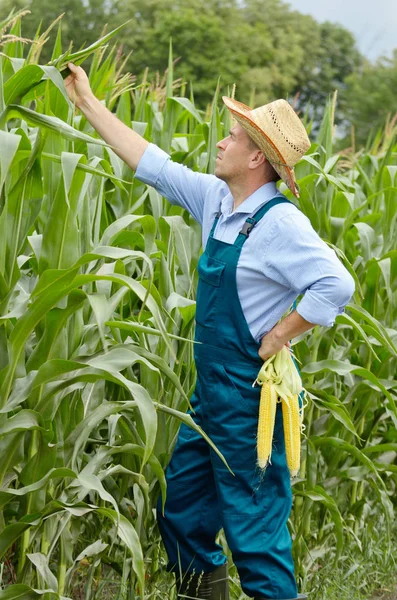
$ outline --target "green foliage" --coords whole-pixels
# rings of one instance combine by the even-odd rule
[[[310,104],[312,117],[315,122],[321,121],[324,106],[329,95],[336,90],[345,89],[349,76],[358,72],[363,59],[356,47],[356,43],[353,34],[340,25],[328,22],[320,24],[315,30],[319,40],[310,40],[305,53],[304,62],[297,77],[296,89],[300,92],[299,99],[299,107],[305,107]],[[337,124],[345,118],[347,108],[345,100],[340,98],[335,117]],[[308,28],[302,33],[307,35]]]
[[[73,41],[75,50],[83,46],[89,45],[98,39],[104,26],[108,22],[110,14],[106,3],[101,0],[60,0],[56,3],[49,0],[1,0],[1,14],[5,16],[13,9],[28,9],[31,13],[24,16],[24,37],[33,39],[39,27],[42,32],[48,28],[60,15],[64,14],[62,21],[62,35],[66,45]],[[47,62],[51,59],[51,47],[48,45],[43,48],[43,60]]]
[[[373,140],[379,130],[383,129],[387,114],[394,119],[397,112],[395,99],[397,92],[397,49],[391,59],[381,58],[374,64],[365,62],[360,70],[351,74],[345,81],[346,89],[342,96],[346,107],[346,117],[351,125],[355,127],[355,135],[358,145],[364,144],[370,135]]]
[[[4,598],[66,597],[82,587],[81,598],[105,597],[105,579],[110,579],[114,597],[144,600],[144,584],[151,598],[175,598],[175,590],[167,577],[153,511],[160,489],[165,490],[164,469],[170,459],[180,420],[193,424],[185,412],[195,381],[192,334],[195,308],[194,293],[200,244],[200,228],[184,210],[169,205],[157,192],[140,183],[115,153],[100,140],[82,115],[77,115],[66,98],[57,68],[39,61],[22,41],[20,23],[13,15],[1,27],[11,33],[0,57],[0,370],[0,556]],[[336,155],[333,149],[335,97],[327,105],[317,139],[296,170],[302,194],[298,204],[322,237],[332,246],[356,280],[356,295],[332,329],[318,327],[295,342],[307,392],[302,472],[294,484],[295,501],[291,521],[298,581],[320,597],[324,578],[335,572],[334,588],[346,560],[350,578],[357,552],[369,557],[378,541],[387,564],[392,564],[390,533],[393,523],[397,469],[396,405],[397,327],[396,299],[397,261],[395,242],[397,235],[397,150],[393,136],[379,136],[367,153]],[[228,114],[219,104],[216,88],[211,114],[206,115],[184,96],[173,96],[172,69],[163,85],[156,88],[144,81],[132,90],[131,80],[121,75],[121,57],[105,52],[101,42],[77,57],[82,61],[91,56],[90,82],[97,95],[128,125],[169,151],[172,157],[198,171],[211,171],[215,139],[229,129]],[[65,63],[58,35],[50,59],[61,69]],[[233,567],[232,598],[241,598]]]
[[[191,279],[197,260],[191,251],[200,245],[198,228],[190,229],[178,211],[164,211],[164,202],[153,190],[150,195],[112,151],[92,135],[65,97],[61,76],[54,67],[27,64],[17,38],[7,44],[8,56],[0,57],[2,111],[0,137],[0,230],[1,234],[0,337],[1,370],[0,375],[0,444],[3,457],[0,473],[2,486],[1,501],[0,557],[8,563],[17,551],[4,581],[11,584],[14,568],[19,581],[42,590],[52,589],[56,598],[72,588],[72,579],[82,556],[103,557],[104,563],[124,564],[120,572],[132,588],[144,589],[144,548],[150,543],[146,533],[153,525],[152,500],[164,486],[163,470],[168,461],[180,420],[195,426],[185,412],[195,376],[191,340],[194,312]],[[110,89],[109,104],[121,94],[126,104],[129,94],[103,55],[103,47],[94,46],[79,58],[94,54],[95,76],[105,77]],[[6,594],[38,595],[30,588],[10,587]],[[19,22],[9,21],[14,37],[20,33]],[[55,62],[62,67],[66,57]]]
[[[329,23],[319,24],[311,17],[292,10],[288,5],[280,0],[247,0],[243,3],[236,0],[113,0],[109,2],[104,0],[62,0],[56,4],[47,0],[28,0],[27,5],[32,12],[24,21],[25,36],[33,38],[42,19],[42,29],[47,28],[62,12],[66,13],[61,23],[63,41],[66,46],[72,41],[75,49],[89,45],[100,35],[104,22],[113,29],[131,18],[131,23],[118,38],[125,54],[132,52],[127,61],[127,69],[141,79],[145,70],[149,69],[149,80],[154,81],[158,72],[162,73],[167,67],[169,39],[173,40],[174,57],[178,61],[175,67],[175,76],[187,84],[194,83],[196,103],[203,108],[210,102],[217,80],[221,78],[222,94],[236,82],[238,99],[246,103],[254,98],[258,105],[276,98],[299,95],[299,108],[306,108],[309,102],[315,122],[321,120],[323,106],[329,94],[343,85],[346,77],[357,69],[360,57],[352,34],[339,25]],[[21,1],[3,0],[5,8],[27,6]],[[48,43],[42,49],[43,60],[50,61],[51,49]]]
[[[143,3],[139,0],[128,2],[118,1],[118,19],[124,20],[127,14],[132,15],[133,24],[128,35],[120,37],[124,47],[133,50],[128,66],[131,71],[138,74],[149,68],[149,79],[153,79],[156,71],[163,72],[167,66],[168,44],[172,37],[174,57],[180,60],[176,67],[176,72],[185,82],[194,82],[195,98],[208,102],[211,98],[211,92],[220,74],[224,85],[232,84],[247,66],[247,38],[248,30],[237,26],[240,15],[235,2],[224,0],[209,3],[205,0],[180,0],[172,3],[167,0],[154,0]]]

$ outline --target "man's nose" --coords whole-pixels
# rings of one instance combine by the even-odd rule
[[[219,141],[216,145],[217,148],[222,149],[223,149],[224,145],[225,139],[223,139]]]

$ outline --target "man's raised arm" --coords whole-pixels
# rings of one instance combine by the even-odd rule
[[[125,162],[135,171],[141,158],[149,144],[144,138],[123,123],[108,109],[96,98],[91,89],[88,78],[84,70],[80,67],[76,66],[72,63],[67,63],[71,73],[65,80],[66,89],[69,97],[82,112],[93,127],[100,135],[114,150],[121,159]]]
[[[196,172],[183,165],[171,160],[169,155],[155,145],[150,143],[123,123],[96,98],[91,89],[87,75],[81,67],[77,67],[72,63],[68,63],[71,73],[65,80],[66,89],[69,97],[83,113],[92,126],[113,149],[120,158],[136,172],[136,178],[153,187],[173,204],[181,206],[190,212],[193,217],[198,223],[203,224],[205,198],[211,186],[224,187],[224,183],[212,175]],[[210,195],[215,198],[215,193]]]

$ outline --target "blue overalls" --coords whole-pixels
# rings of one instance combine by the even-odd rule
[[[221,546],[215,543],[216,535],[222,527],[239,573],[243,592],[249,596],[273,599],[297,598],[297,593],[291,549],[291,539],[287,526],[292,503],[290,477],[286,461],[282,421],[281,403],[277,407],[272,458],[272,464],[262,473],[256,465],[256,440],[260,387],[251,387],[263,362],[258,355],[260,345],[251,334],[239,300],[236,279],[237,264],[244,243],[253,227],[274,205],[288,201],[283,198],[274,198],[259,209],[246,223],[233,245],[213,238],[219,215],[215,219],[205,250],[199,261],[196,318],[196,334],[195,355],[197,382],[191,401],[193,418],[211,438],[225,457],[233,473],[234,477],[201,436],[182,423],[176,446],[166,474],[168,486],[164,517],[159,504],[158,516],[159,526],[172,570],[210,572],[227,561]]]

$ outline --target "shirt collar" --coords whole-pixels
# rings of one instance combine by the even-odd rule
[[[276,182],[268,182],[259,188],[239,205],[233,214],[237,213],[252,214],[260,206],[271,200],[276,196],[281,195],[277,187]],[[232,194],[229,192],[222,200],[220,209],[223,216],[229,216],[232,214],[234,201]]]

